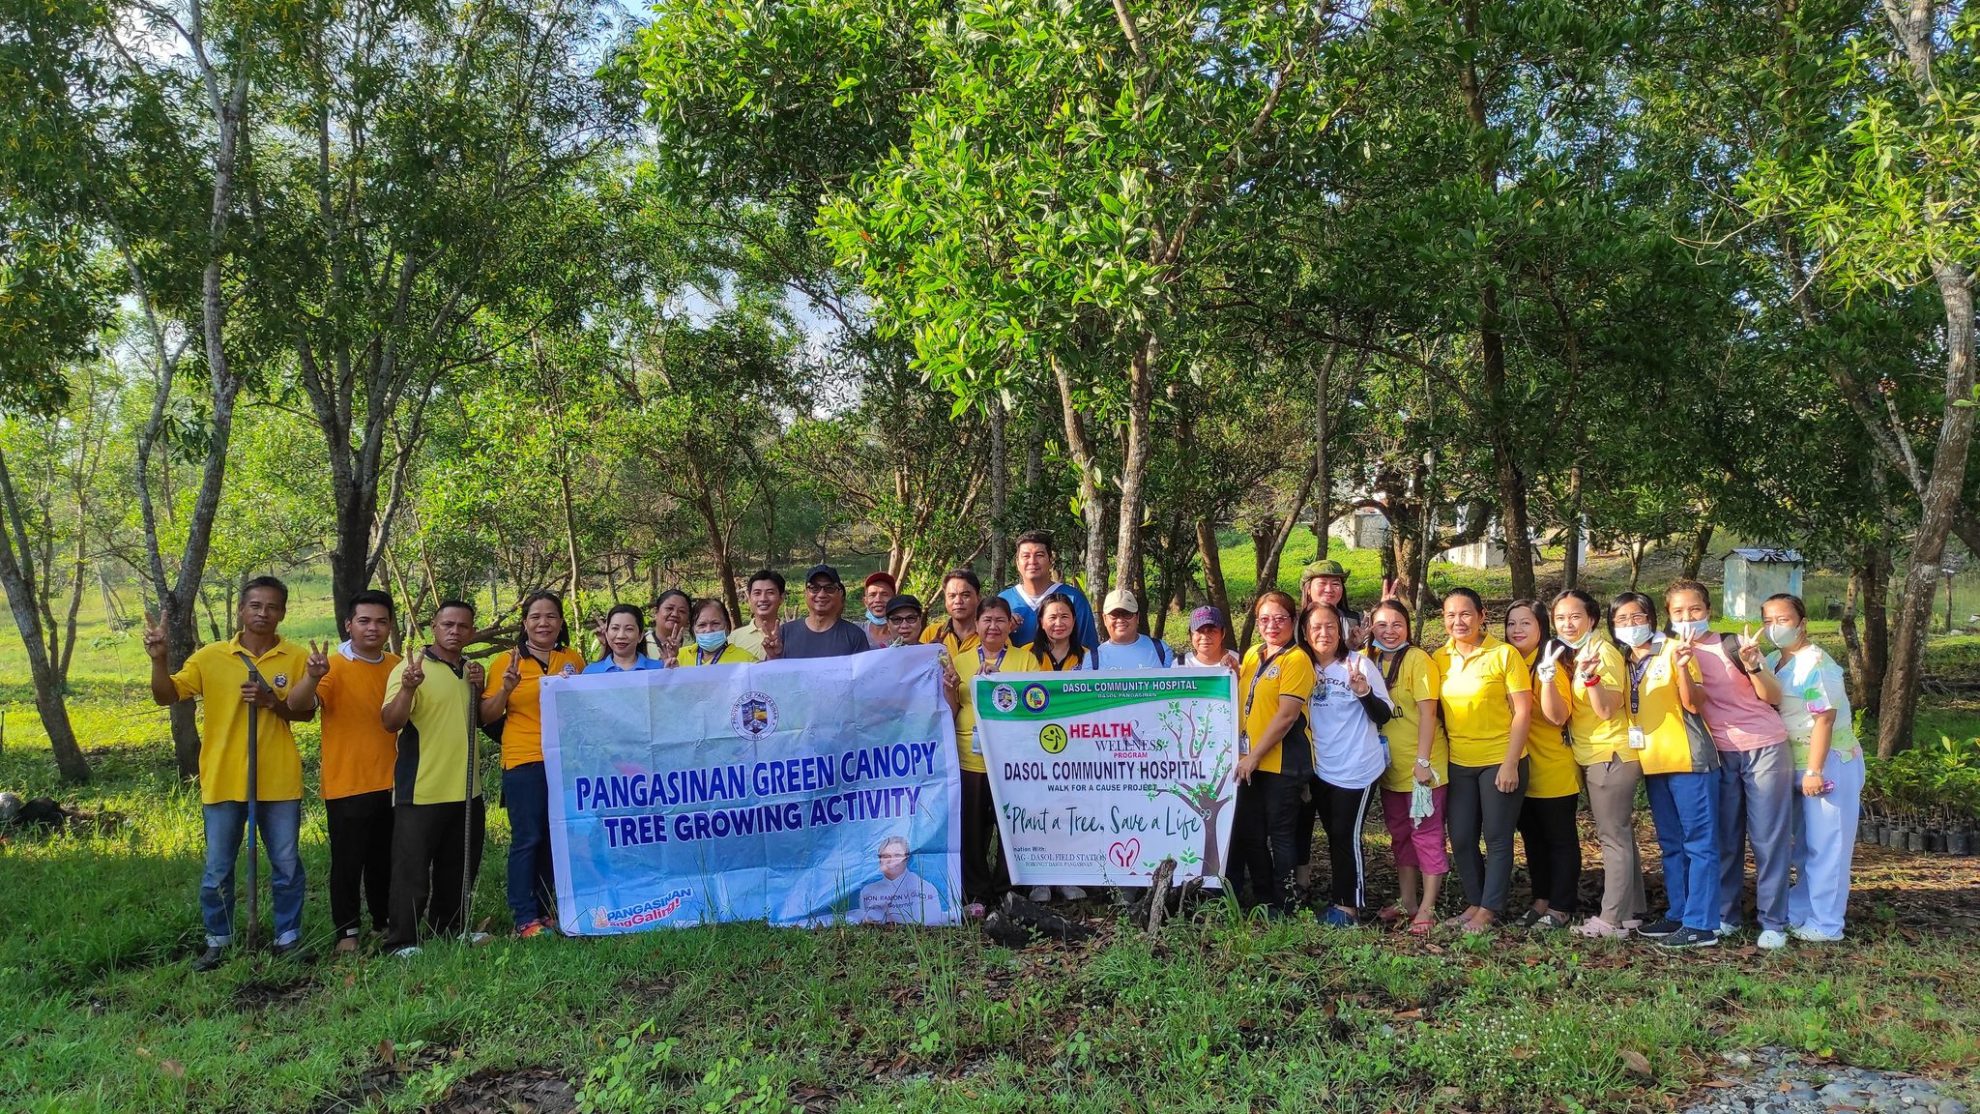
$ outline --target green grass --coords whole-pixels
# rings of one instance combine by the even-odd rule
[[[103,831],[0,843],[0,891],[10,899],[0,961],[0,1110],[415,1109],[500,1087],[507,1072],[546,1071],[576,1086],[592,1109],[1062,1109],[1307,1107],[1321,1109],[1658,1109],[1710,1074],[1713,1052],[1773,1043],[1869,1065],[1956,1074],[1980,1067],[1980,1009],[1970,975],[1974,940],[1966,928],[1920,927],[1883,901],[1844,949],[1671,958],[1640,947],[1520,940],[1419,942],[1364,931],[1328,932],[1309,922],[1262,924],[1217,907],[1153,940],[1116,928],[1087,950],[1007,952],[971,930],[800,932],[746,924],[589,941],[502,941],[477,951],[442,944],[408,964],[379,958],[295,966],[248,956],[201,977],[184,966],[201,939],[195,905],[201,842],[197,796],[173,775],[165,714],[147,701],[136,633],[114,634],[89,614],[71,693],[71,712],[97,773],[80,791],[59,787],[25,679],[12,670],[0,693],[7,715],[0,787],[122,817]],[[304,814],[308,943],[321,954],[328,944],[324,813],[312,799]],[[503,923],[501,865],[509,833],[497,809],[475,905],[480,917]],[[285,630],[298,639],[329,635],[327,592],[302,579]],[[1919,733],[1980,733],[1980,704],[1928,705]],[[1933,669],[1980,664],[1980,638],[1934,643]],[[1374,553],[1337,552],[1362,590],[1380,584]],[[1286,562],[1291,584],[1312,547],[1296,539]],[[316,772],[314,728],[300,732],[310,785]],[[1653,1077],[1630,1073],[1623,1052],[1647,1056]],[[1246,548],[1225,553],[1229,573],[1251,568]],[[1492,595],[1504,595],[1471,570],[1454,571]],[[0,637],[0,660],[18,661],[18,644]]]

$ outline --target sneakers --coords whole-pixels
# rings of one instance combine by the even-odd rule
[[[1768,929],[1761,932],[1756,941],[1758,947],[1765,950],[1778,950],[1786,947],[1788,942],[1786,934],[1779,930]]]
[[[1721,936],[1730,936],[1739,934],[1741,930],[1739,925],[1726,921],[1721,921],[1718,926],[1717,930],[1717,934]]]
[[[1659,946],[1671,949],[1683,949],[1715,946],[1720,942],[1718,936],[1711,931],[1686,927],[1680,928],[1659,940]]]
[[[531,921],[517,929],[516,934],[520,939],[531,939],[544,934],[548,931],[549,925],[544,919],[539,918]]]
[[[1623,938],[1629,935],[1629,929],[1613,925],[1598,916],[1592,916],[1571,930],[1581,936],[1591,938]]]
[[[1666,917],[1639,926],[1635,929],[1638,935],[1649,939],[1658,940],[1668,937],[1682,929],[1681,923],[1674,919]]]
[[[275,958],[295,961],[299,961],[307,958],[299,938],[285,943],[271,945],[270,952]]]
[[[1358,923],[1355,915],[1337,906],[1329,906],[1322,919],[1325,924],[1336,927],[1354,927]]]
[[[421,949],[417,946],[409,945],[396,949],[390,953],[393,958],[404,960],[416,957],[421,954]]]
[[[1794,939],[1807,942],[1818,943],[1831,943],[1843,941],[1844,937],[1842,933],[1829,934],[1801,926],[1793,926],[1787,931]]]
[[[226,960],[226,951],[223,947],[209,945],[191,961],[191,969],[195,972],[202,973],[210,971],[221,965]]]

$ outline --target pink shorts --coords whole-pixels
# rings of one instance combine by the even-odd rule
[[[1445,843],[1445,814],[1447,786],[1439,785],[1431,790],[1433,805],[1432,815],[1422,820],[1420,826],[1413,826],[1409,813],[1412,794],[1385,790],[1381,793],[1385,825],[1390,835],[1397,868],[1415,868],[1427,875],[1441,875],[1449,872]]]

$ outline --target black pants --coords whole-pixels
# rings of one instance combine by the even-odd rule
[[[1303,778],[1297,818],[1294,829],[1295,846],[1293,859],[1295,867],[1311,863],[1316,824],[1320,811],[1321,783],[1316,774]]]
[[[1233,871],[1230,878],[1234,894],[1248,880],[1255,902],[1269,902],[1276,910],[1289,911],[1292,906],[1292,881],[1297,859],[1296,827],[1302,805],[1302,789],[1311,776],[1305,773],[1290,775],[1260,771],[1253,773],[1250,783],[1239,785],[1233,835]]]
[[[1322,779],[1315,779],[1315,803],[1320,822],[1326,833],[1331,868],[1330,901],[1334,905],[1357,909],[1365,904],[1365,878],[1362,837],[1369,804],[1374,795],[1373,785],[1352,789],[1336,786]]]
[[[988,773],[965,770],[961,772],[961,805],[962,881],[967,900],[989,904],[995,903],[1010,886],[1008,870],[1000,846],[993,851],[991,840],[997,831]]]
[[[461,803],[395,806],[390,929],[384,945],[395,948],[416,944],[422,924],[430,935],[454,935],[463,929],[464,821],[469,893],[481,863],[485,830],[485,805],[478,796],[465,811]]]
[[[1528,776],[1528,760],[1520,759],[1518,787],[1510,794],[1496,789],[1497,764],[1475,768],[1451,763],[1446,815],[1453,861],[1466,905],[1480,907],[1497,916],[1502,913],[1509,893],[1513,862],[1514,836]],[[1486,851],[1481,855],[1481,837]]]
[[[369,909],[374,929],[385,932],[388,922],[392,865],[393,811],[390,789],[326,800],[330,861],[330,908],[338,938],[358,936],[361,926],[361,895]]]
[[[1579,881],[1581,872],[1581,849],[1576,824],[1578,795],[1543,798],[1526,797],[1521,806],[1518,827],[1528,865],[1533,899],[1547,901],[1551,912],[1572,916],[1577,910]]]

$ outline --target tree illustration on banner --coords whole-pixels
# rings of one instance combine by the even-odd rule
[[[1157,720],[1166,736],[1144,740],[1151,751],[1165,751],[1184,762],[1201,766],[1208,755],[1215,753],[1215,763],[1204,780],[1178,778],[1175,784],[1148,791],[1150,801],[1172,795],[1202,819],[1204,827],[1204,843],[1201,857],[1203,877],[1222,876],[1222,860],[1217,838],[1219,813],[1233,798],[1225,793],[1235,769],[1230,746],[1221,745],[1228,735],[1230,725],[1216,722],[1221,717],[1173,700],[1167,709],[1157,714]],[[1195,855],[1178,865],[1192,865]]]

